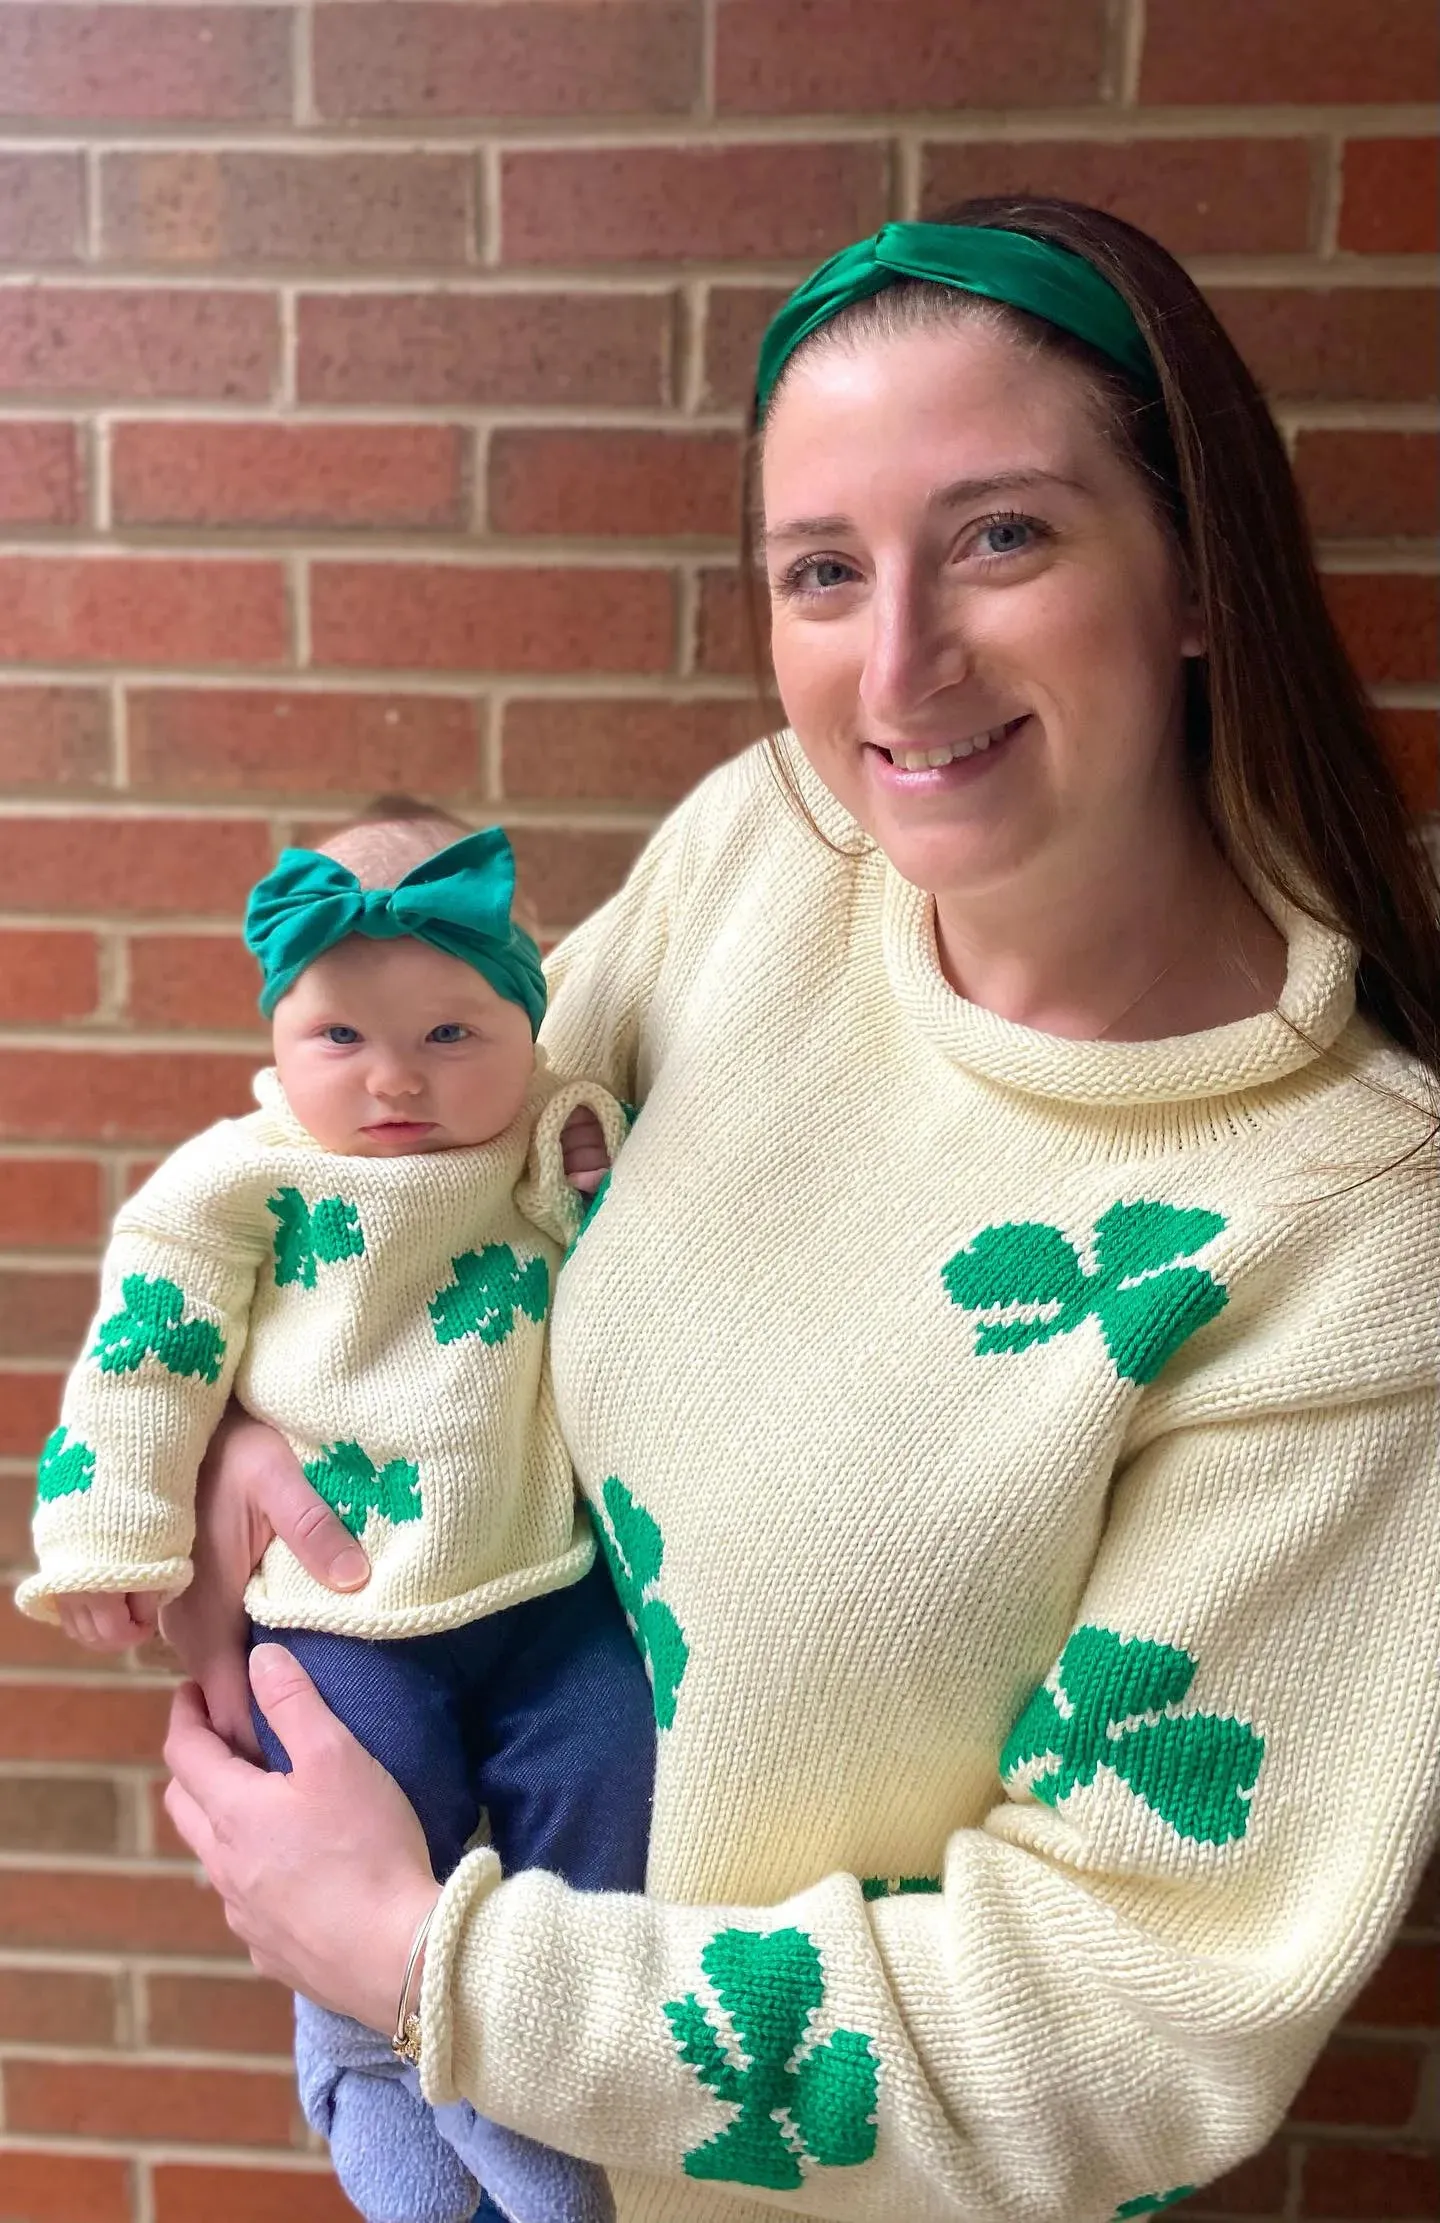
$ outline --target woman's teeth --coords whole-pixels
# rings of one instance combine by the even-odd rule
[[[984,751],[1001,739],[1020,721],[1015,719],[958,744],[928,749],[911,750],[891,749],[888,753],[894,766],[909,771],[939,767]]]

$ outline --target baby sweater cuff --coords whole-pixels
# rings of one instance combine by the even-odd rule
[[[182,1593],[193,1579],[190,1559],[174,1557],[145,1561],[88,1560],[69,1554],[50,1560],[42,1570],[25,1578],[15,1592],[14,1602],[18,1610],[30,1618],[56,1626],[59,1622],[58,1600],[76,1594],[122,1595],[142,1591],[158,1591],[166,1604]]]
[[[499,1858],[489,1846],[479,1847],[464,1858],[447,1881],[427,1940],[420,2003],[421,2035],[420,2076],[423,2096],[432,2105],[448,2104],[461,2096],[453,2075],[454,2029],[453,1992],[456,1955],[474,1914],[502,1878]]]

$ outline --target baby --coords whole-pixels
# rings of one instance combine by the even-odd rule
[[[175,1152],[120,1211],[103,1268],[100,1309],[39,1465],[35,1573],[20,1586],[18,1605],[89,1643],[132,1644],[189,1580],[196,1468],[230,1394],[286,1435],[312,1484],[364,1545],[374,1570],[364,1590],[341,1597],[318,1584],[281,1542],[271,1544],[246,1596],[255,1641],[283,1641],[330,1704],[416,1806],[439,1877],[457,1864],[484,1811],[504,1869],[546,1866],[581,1888],[643,1889],[655,1726],[646,1676],[594,1544],[555,1417],[543,1334],[555,1269],[582,1212],[564,1177],[560,1131],[578,1106],[598,1120],[612,1155],[625,1133],[624,1113],[601,1089],[556,1086],[533,1047],[546,999],[538,949],[513,919],[514,858],[499,829],[471,834],[445,818],[395,815],[348,828],[320,851],[288,850],[250,896],[245,939],[261,964],[275,1063],[255,1080],[259,1111],[216,1125]],[[613,2212],[603,2174],[453,2106],[433,2113],[387,2039],[298,1998],[296,2055],[306,2119],[328,2136],[339,2182],[370,2223],[461,2223],[475,2212],[480,2184],[514,2223],[599,2223]],[[289,1763],[259,1713],[255,1729],[272,1768]]]

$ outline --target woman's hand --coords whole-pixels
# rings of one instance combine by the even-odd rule
[[[192,1582],[185,1592],[162,1610],[161,1629],[188,1674],[202,1689],[210,1724],[235,1749],[258,1761],[260,1754],[252,1726],[245,1658],[248,1630],[242,1593],[270,1541],[279,1536],[318,1581],[339,1592],[359,1589],[369,1579],[369,1563],[362,1549],[307,1481],[283,1436],[233,1404],[212,1440],[198,1481]]]
[[[173,1777],[165,1795],[167,1812],[225,1902],[227,1918],[260,1973],[381,2031],[391,2029],[406,1963],[419,1923],[439,1897],[419,1822],[398,1786],[327,1708],[299,1663],[278,1644],[257,1646],[249,1661],[256,1700],[291,1758],[291,1774],[266,1774],[230,1751],[208,1720],[200,1690],[188,1683],[176,1693],[164,1755]]]

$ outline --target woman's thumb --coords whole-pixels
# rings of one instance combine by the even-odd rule
[[[260,1709],[289,1755],[293,1767],[334,1719],[304,1668],[289,1650],[277,1643],[263,1643],[254,1648],[249,1658],[250,1685]]]

